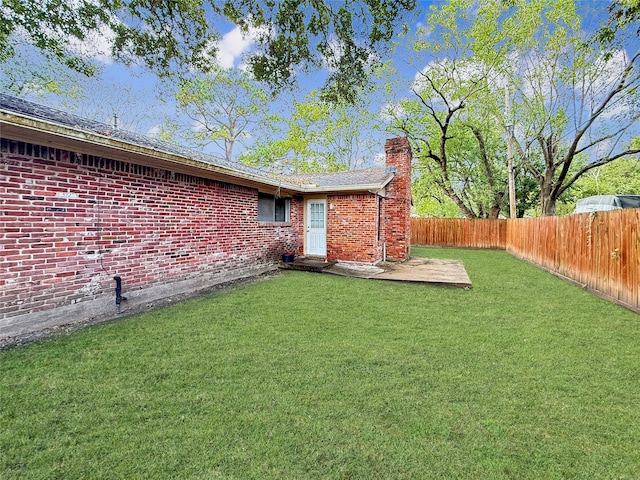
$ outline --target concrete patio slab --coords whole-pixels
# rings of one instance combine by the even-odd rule
[[[462,262],[455,260],[447,260],[423,258],[412,258],[403,262],[384,262],[374,266],[343,263],[324,264],[320,272],[353,277],[373,279],[424,283],[462,288],[472,288],[472,284]],[[287,268],[304,270],[305,259],[295,259],[295,263]]]

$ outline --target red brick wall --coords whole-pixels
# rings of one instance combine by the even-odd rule
[[[383,259],[383,244],[386,244],[386,254],[388,259],[404,260],[409,257],[411,232],[410,227],[411,199],[411,165],[412,155],[408,140],[404,137],[387,140],[385,147],[386,153],[386,165],[396,169],[394,178],[387,186],[384,199],[375,194],[331,195],[327,196],[327,256],[329,260],[375,263]]]
[[[291,201],[291,224],[266,224],[257,222],[257,190],[158,169],[84,155],[2,139],[0,146],[0,319],[22,314],[46,310],[83,301],[114,290],[113,276],[118,273],[123,279],[124,292],[197,276],[203,273],[230,272],[257,264],[277,261],[288,243],[300,244],[297,225],[301,214],[301,199]]]
[[[396,167],[395,177],[386,188],[386,197],[383,201],[384,210],[383,237],[386,244],[386,252],[387,258],[401,260],[409,257],[411,230],[411,163],[412,155],[410,146],[407,138],[402,137],[387,140],[385,144],[386,160],[387,166]]]
[[[378,238],[378,197],[373,194],[355,194],[353,195],[336,195],[327,197],[327,257],[331,260],[374,263],[381,259],[381,250]]]
[[[304,198],[300,196],[297,196],[292,198],[290,212],[292,222],[292,225],[296,228],[295,235],[291,237],[297,239],[297,243],[290,246],[290,249],[297,255],[304,255],[304,243],[305,234],[303,218],[304,218]]]

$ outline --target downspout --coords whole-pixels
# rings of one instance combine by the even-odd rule
[[[112,278],[116,281],[115,295],[116,293],[116,313],[120,315],[121,309],[121,302],[126,300],[126,297],[125,297],[121,295],[122,292],[121,277],[117,275]]]

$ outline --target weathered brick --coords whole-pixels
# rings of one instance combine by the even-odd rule
[[[257,263],[277,261],[289,237],[298,243],[297,213],[302,211],[296,200],[292,201],[292,222],[283,227],[279,224],[264,226],[257,222],[257,190],[110,160],[89,158],[80,162],[85,157],[47,147],[35,146],[10,141],[7,145],[12,154],[0,153],[0,162],[4,167],[0,191],[2,202],[0,271],[10,275],[0,291],[0,318],[15,315],[16,310],[27,313],[56,307],[50,302],[65,304],[85,297],[77,293],[90,283],[97,273],[109,277],[92,291],[94,295],[112,291],[114,287],[111,277],[118,272],[131,290],[153,284],[167,283],[206,272],[215,273]],[[7,297],[19,292],[22,300],[19,306],[7,307]]]
[[[409,257],[411,232],[410,227],[411,203],[411,168],[412,152],[407,138],[396,138],[387,140],[385,147],[387,166],[396,167],[396,174],[394,179],[387,187],[386,197],[383,201],[383,236],[386,246],[386,253],[389,258],[396,259],[405,259]]]
[[[0,292],[0,318],[53,308],[113,291],[112,275],[119,273],[127,289],[139,289],[208,273],[229,272],[252,264],[277,261],[288,245],[298,245],[298,255],[304,252],[303,196],[294,196],[291,201],[290,223],[257,222],[257,190],[173,172],[3,139],[0,160],[3,176],[0,186],[0,270],[4,284]],[[411,154],[406,138],[387,142],[387,165],[396,167],[396,175],[388,186],[385,198],[370,194],[327,196],[328,211],[327,254],[330,259],[364,262],[375,262],[381,259],[384,245],[390,258],[406,258],[409,249]],[[17,296],[19,304],[9,306],[7,298]],[[103,280],[95,283],[97,274]]]

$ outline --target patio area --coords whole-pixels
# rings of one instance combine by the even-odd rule
[[[457,260],[436,259],[413,257],[403,262],[382,262],[374,266],[370,265],[361,265],[345,263],[326,262],[316,259],[300,257],[289,263],[280,262],[280,268],[285,269],[318,272],[359,278],[424,283],[461,288],[472,288],[472,283],[462,262]]]

